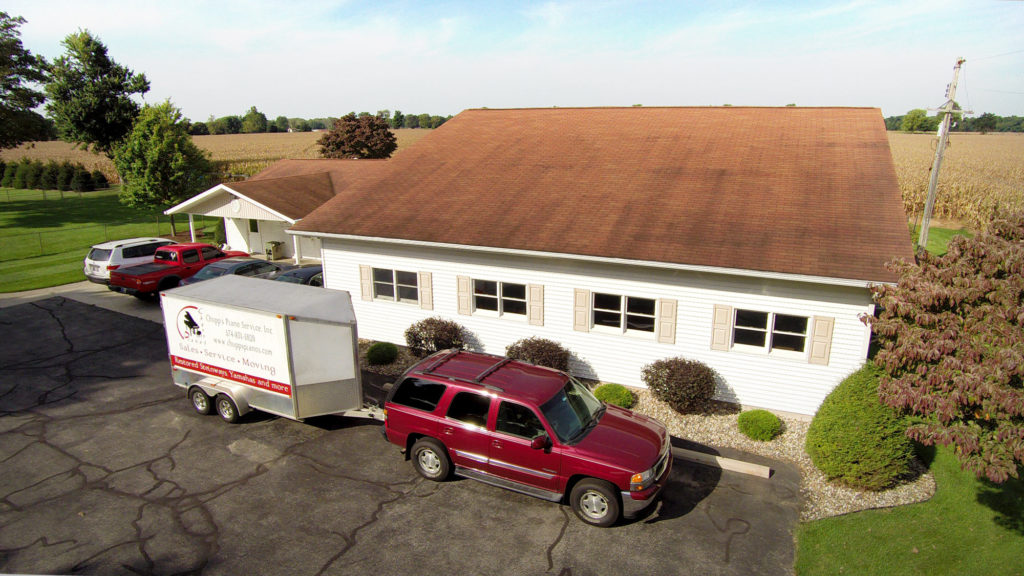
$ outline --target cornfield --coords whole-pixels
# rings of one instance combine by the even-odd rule
[[[984,229],[996,211],[1024,211],[1024,134],[1008,133],[979,134],[955,133],[950,136],[940,173],[934,217],[976,230]],[[225,180],[243,178],[258,172],[277,160],[285,158],[316,158],[320,151],[316,143],[322,134],[314,132],[196,136],[194,142],[211,153],[211,159]],[[889,140],[907,216],[918,220],[923,210],[936,139],[934,135],[889,132]],[[113,165],[106,157],[77,149],[64,141],[31,143],[0,153],[4,161],[14,161],[24,157],[35,159],[80,162],[89,170],[101,169],[113,183],[118,181]],[[419,129],[400,129],[396,131],[399,152],[431,132]]]
[[[985,229],[995,213],[1008,211],[1017,212],[1024,210],[1024,134],[1011,133],[965,134],[951,133],[939,174],[933,217],[953,221],[974,230]],[[889,132],[890,145],[907,215],[914,220],[922,216],[937,141],[935,135]]]

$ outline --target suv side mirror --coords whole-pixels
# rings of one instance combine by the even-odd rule
[[[531,449],[538,450],[542,450],[548,448],[549,444],[549,439],[546,434],[542,434],[532,439],[531,444]]]

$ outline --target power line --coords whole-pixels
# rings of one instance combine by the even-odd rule
[[[1020,53],[1024,53],[1024,49],[1018,50],[994,55],[976,58],[972,58],[972,61],[976,61],[989,59],[994,58],[1011,55]]]

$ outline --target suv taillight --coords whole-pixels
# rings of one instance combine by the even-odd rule
[[[120,265],[109,265],[106,267],[108,271],[114,270],[118,269]]]

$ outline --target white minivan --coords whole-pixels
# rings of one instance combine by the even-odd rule
[[[83,271],[86,277],[91,281],[96,283],[109,284],[110,270],[152,262],[154,253],[158,247],[176,243],[176,241],[164,238],[156,238],[146,237],[112,241],[93,246],[84,260]]]

